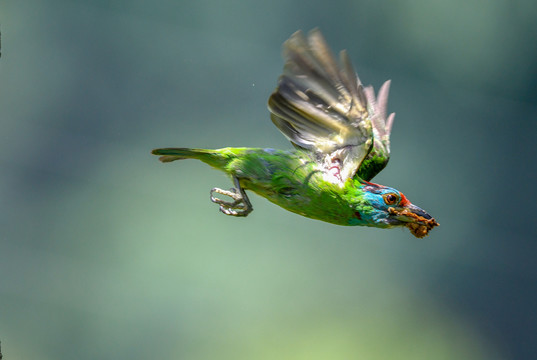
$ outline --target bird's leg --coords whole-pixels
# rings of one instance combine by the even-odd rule
[[[342,165],[342,163],[340,159],[336,157],[335,157],[331,159],[331,163],[329,169],[328,169],[331,174],[339,180],[342,181],[341,175],[340,173]]]
[[[239,181],[238,177],[233,177],[233,180],[236,187],[229,190],[225,190],[218,188],[213,188],[210,193],[211,195],[211,201],[215,203],[220,205],[220,211],[227,215],[235,216],[240,217],[244,217],[254,210],[245,192],[241,187]],[[221,194],[230,197],[235,201],[230,202],[217,198],[212,194],[214,193]]]

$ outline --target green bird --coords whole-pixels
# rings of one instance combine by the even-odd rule
[[[390,134],[395,114],[386,113],[390,81],[384,82],[377,96],[371,86],[364,87],[357,75],[346,52],[342,50],[339,63],[332,53],[319,30],[315,29],[306,36],[299,30],[283,44],[284,69],[277,86],[268,103],[272,121],[294,146],[293,150],[281,150],[262,148],[224,148],[215,150],[184,148],[160,148],[152,151],[164,163],[185,159],[198,159],[230,176],[235,186],[229,190],[213,188],[210,193],[210,200],[219,205],[220,211],[231,216],[247,216],[253,209],[245,191],[250,190],[289,211],[311,218],[339,225],[356,225],[383,228],[406,226],[417,237],[421,238],[438,224],[434,218],[408,200],[403,193],[393,188],[373,183],[369,181],[387,165],[390,153]],[[219,195],[228,196],[230,200],[222,199]]]

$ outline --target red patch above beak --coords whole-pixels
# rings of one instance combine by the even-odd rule
[[[410,202],[403,193],[400,192],[401,197],[400,204],[398,205],[403,206],[407,206],[411,204]]]

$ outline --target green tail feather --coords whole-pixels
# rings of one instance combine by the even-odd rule
[[[152,154],[160,156],[159,160],[164,163],[186,159],[198,159],[216,168],[223,169],[231,159],[226,153],[221,150],[195,149],[188,148],[160,148],[152,151]]]

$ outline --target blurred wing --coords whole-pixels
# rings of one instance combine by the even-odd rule
[[[368,105],[368,111],[373,127],[374,144],[371,150],[359,167],[357,174],[363,180],[369,181],[383,169],[388,163],[390,155],[390,138],[391,130],[395,115],[395,113],[391,113],[388,117],[386,111],[390,85],[391,81],[386,81],[381,87],[376,98],[374,90],[371,86],[364,88]]]
[[[383,144],[382,138],[389,139],[389,130],[382,116],[386,111],[379,111],[372,87],[364,88],[356,74],[345,50],[340,53],[341,64],[336,61],[319,30],[312,30],[307,39],[300,30],[284,43],[283,54],[286,62],[276,90],[269,99],[269,105],[272,121],[295,146],[312,152],[325,174],[334,174],[335,182],[343,183],[349,178],[353,177],[362,162],[372,149],[376,149],[373,139]],[[382,99],[386,102],[389,83],[384,85],[379,94],[379,104]],[[383,156],[389,155],[389,147],[381,146]],[[331,171],[334,167],[338,169],[336,175]]]

